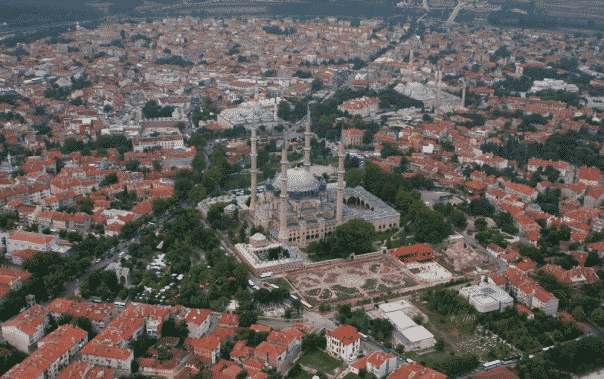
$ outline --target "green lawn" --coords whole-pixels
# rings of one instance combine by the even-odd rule
[[[298,363],[325,373],[330,373],[337,368],[341,366],[343,362],[331,356],[325,352],[318,350],[311,350],[306,353],[299,359]]]
[[[358,292],[359,291],[355,288],[344,287],[339,285],[335,285],[331,287],[331,289],[338,292],[342,292],[348,294],[354,294]]]

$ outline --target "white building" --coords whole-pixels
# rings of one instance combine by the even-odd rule
[[[422,350],[427,349],[433,347],[436,343],[436,341],[433,334],[424,327],[420,325],[416,325],[406,329],[401,332],[403,338],[399,341],[405,346],[405,350],[410,351]]]
[[[403,299],[397,302],[380,304],[379,308],[384,314],[387,319],[395,326],[396,330],[393,335],[398,342],[404,345],[406,351],[411,351],[427,349],[435,345],[436,341],[433,334],[424,327],[415,323],[405,312],[409,312],[413,306]]]
[[[131,364],[134,359],[133,350],[117,346],[102,345],[92,342],[86,345],[81,351],[81,360],[84,362],[112,368],[120,373],[129,374],[131,373]]]
[[[198,338],[207,332],[210,326],[211,320],[210,316],[212,311],[205,309],[192,309],[187,315],[185,321],[187,325],[189,332],[189,337]]]
[[[327,352],[334,357],[346,360],[352,360],[358,355],[360,348],[361,335],[357,331],[355,327],[347,325],[342,325],[334,330],[327,333]]]
[[[69,364],[70,360],[88,341],[87,332],[79,328],[74,327],[69,324],[61,326],[56,330],[38,342],[38,349],[34,352],[22,362],[11,368],[3,377],[6,379],[20,379],[25,378],[54,379],[58,376],[59,372]]]
[[[357,375],[361,369],[366,369],[368,373],[374,374],[378,378],[384,377],[395,370],[398,366],[396,357],[392,354],[379,351],[375,351],[355,361],[350,367],[350,371]]]
[[[29,249],[46,252],[48,251],[52,251],[58,247],[58,240],[57,236],[49,235],[38,233],[21,231],[17,231],[8,238],[6,242],[7,248],[7,253],[10,254],[16,250],[25,250]]]
[[[570,92],[577,93],[579,90],[578,86],[574,84],[568,84],[562,80],[558,80],[550,78],[544,78],[544,80],[534,80],[533,85],[528,92],[535,93],[539,91],[546,90],[550,89],[555,91],[562,90]]]
[[[133,147],[133,152],[143,152],[147,149],[160,148],[175,150],[181,149],[185,150],[185,147],[182,136],[178,135],[167,135],[163,136],[144,138],[137,138],[132,141]]]
[[[483,313],[500,310],[500,313],[504,311],[506,307],[513,305],[513,298],[506,292],[500,288],[490,283],[482,282],[480,284],[473,286],[463,288],[459,291],[459,295],[470,302],[478,312]]]

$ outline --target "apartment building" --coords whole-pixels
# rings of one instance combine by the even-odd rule
[[[131,373],[131,364],[134,359],[133,350],[127,348],[102,344],[97,343],[93,340],[84,347],[80,352],[82,361],[86,363],[90,363],[101,366],[110,367],[117,373],[127,375]]]
[[[189,332],[189,336],[195,338],[199,338],[208,331],[211,321],[210,314],[211,316],[211,311],[206,309],[193,309],[189,311],[185,319]]]
[[[510,182],[505,182],[505,192],[516,195],[525,201],[534,201],[537,199],[538,193],[537,191],[526,185]]]
[[[273,344],[266,341],[263,341],[255,348],[254,353],[254,358],[260,362],[264,364],[265,367],[273,367],[279,370],[283,369],[286,362],[287,351],[286,347],[279,345]]]
[[[60,371],[68,365],[71,359],[87,342],[87,332],[69,324],[61,326],[50,334],[38,342],[38,349],[34,352],[21,363],[11,368],[3,377],[5,379],[28,379],[32,378],[49,379],[56,379]]]
[[[115,377],[113,369],[108,368],[77,360],[74,360],[64,369],[58,375],[57,379],[114,379]]]
[[[195,354],[200,356],[206,359],[208,363],[215,364],[220,358],[220,353],[221,343],[219,338],[215,336],[211,335],[209,336],[205,336],[201,338],[190,338],[189,341],[190,344],[193,348]]]
[[[49,323],[49,313],[45,307],[37,304],[9,320],[2,325],[2,334],[4,339],[19,350],[24,352],[29,353],[35,349],[35,345],[44,335]]]
[[[7,240],[7,253],[10,254],[16,250],[26,250],[28,249],[46,252],[55,249],[58,245],[58,237],[56,236],[38,233],[21,231],[17,231],[10,236]]]
[[[272,330],[267,338],[267,342],[274,345],[282,346],[286,348],[286,356],[285,360],[288,362],[294,362],[300,354],[302,342],[304,335],[301,331],[295,328],[290,328],[283,330]]]

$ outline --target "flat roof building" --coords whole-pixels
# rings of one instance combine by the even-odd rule
[[[478,312],[483,313],[499,310],[500,312],[504,311],[506,307],[513,305],[513,298],[506,292],[500,288],[490,283],[482,282],[480,284],[463,288],[459,291],[459,295],[470,302]]]

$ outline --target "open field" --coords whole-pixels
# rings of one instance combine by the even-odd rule
[[[448,316],[443,316],[431,310],[426,304],[415,302],[414,303],[423,313],[429,317],[429,322],[424,322],[424,326],[432,332],[437,340],[442,339],[445,343],[445,349],[441,352],[433,351],[422,354],[411,352],[405,354],[420,362],[441,361],[450,356],[452,351],[458,356],[469,354],[476,354],[482,362],[491,361],[494,357],[488,357],[489,352],[493,353],[499,358],[519,353],[521,352],[512,346],[502,342],[501,338],[495,335],[491,332],[483,329],[475,325],[475,315]]]

